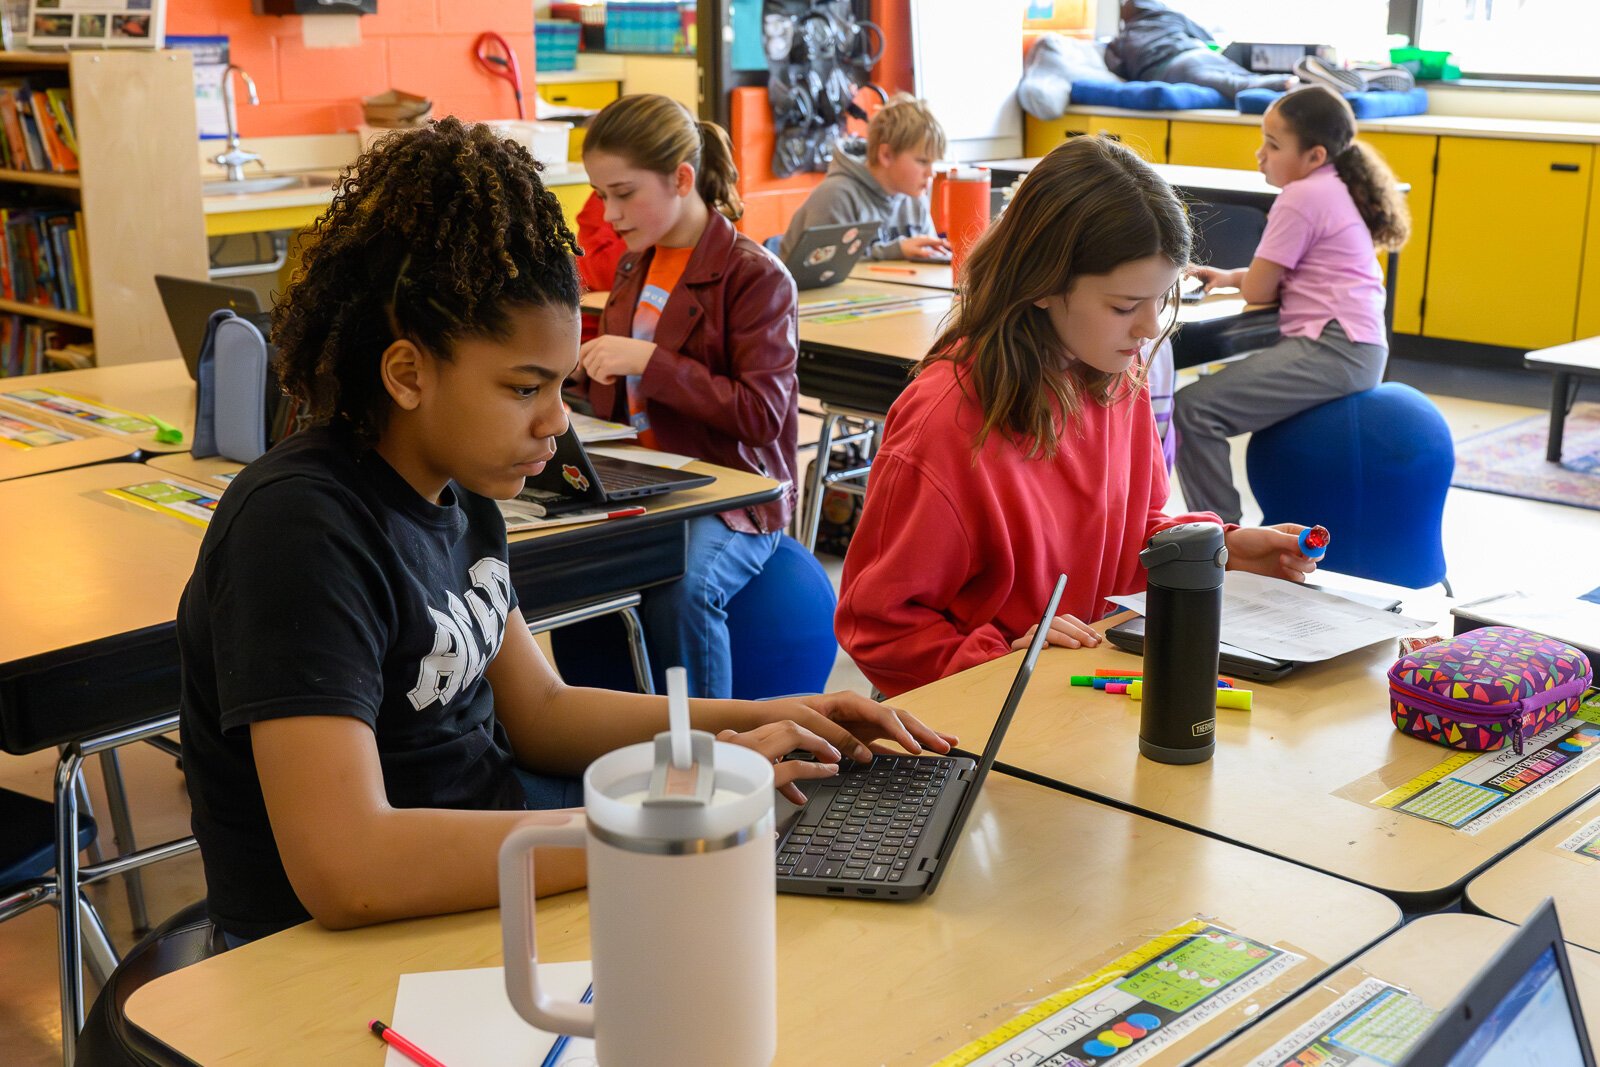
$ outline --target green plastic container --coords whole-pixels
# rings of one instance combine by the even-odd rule
[[[1391,62],[1410,71],[1420,80],[1452,80],[1461,78],[1460,68],[1449,62],[1450,51],[1427,50],[1411,47],[1391,48],[1390,57]]]

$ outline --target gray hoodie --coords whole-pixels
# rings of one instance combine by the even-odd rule
[[[786,258],[805,230],[813,227],[854,222],[879,222],[881,227],[870,249],[871,259],[903,259],[898,242],[905,237],[936,234],[926,196],[909,196],[885,190],[866,167],[866,142],[860,137],[847,137],[836,142],[832,161],[825,177],[795,214],[780,243],[779,258]]]

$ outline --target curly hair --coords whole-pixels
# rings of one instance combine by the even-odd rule
[[[488,127],[447,118],[420,129],[386,136],[341,175],[330,208],[313,225],[298,272],[272,314],[278,376],[285,392],[300,401],[309,423],[343,425],[365,440],[375,440],[385,425],[391,403],[380,379],[379,355],[396,340],[407,339],[440,358],[451,359],[452,344],[465,337],[506,338],[512,330],[508,312],[518,306],[578,307],[580,287],[573,256],[581,253],[553,194],[539,181],[540,166],[520,144],[503,139]]]
[[[1356,140],[1357,126],[1351,107],[1340,95],[1321,85],[1300,87],[1275,100],[1268,108],[1278,114],[1295,134],[1303,150],[1322,145],[1342,182],[1347,186],[1358,212],[1371,233],[1375,247],[1385,250],[1400,249],[1410,234],[1409,209],[1394,176],[1383,157],[1369,145]]]

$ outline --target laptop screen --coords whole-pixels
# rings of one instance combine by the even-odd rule
[[[1497,1067],[1562,1067],[1585,1064],[1572,1006],[1569,1001],[1556,956],[1555,947],[1546,948],[1449,1061],[1447,1067],[1474,1067],[1481,1064]]]

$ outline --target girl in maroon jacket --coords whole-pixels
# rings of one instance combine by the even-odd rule
[[[609,223],[626,244],[597,337],[582,347],[580,361],[596,416],[633,423],[643,444],[786,482],[785,493],[777,502],[691,521],[685,577],[646,594],[642,608],[652,660],[657,672],[676,664],[687,668],[692,696],[727,697],[731,691],[731,663],[726,622],[726,604],[763,568],[795,506],[797,422],[797,306],[794,282],[778,260],[732,227],[742,211],[728,136],[714,123],[696,121],[682,105],[661,95],[634,95],[612,102],[592,121],[584,141],[584,163]]]

